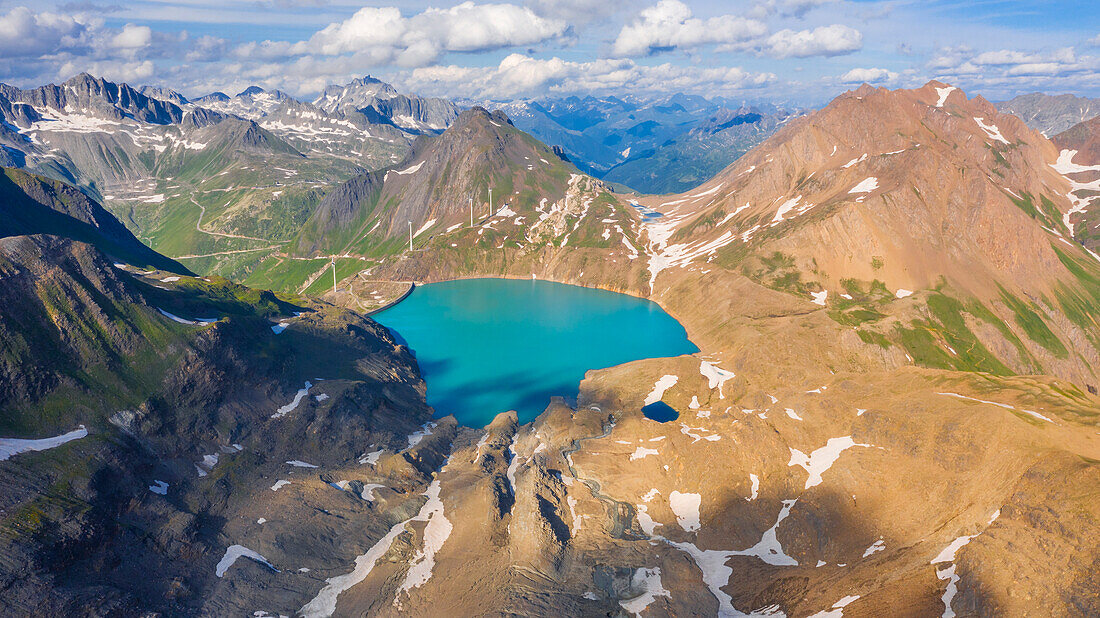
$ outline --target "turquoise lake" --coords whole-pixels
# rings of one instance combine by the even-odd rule
[[[530,420],[543,411],[555,394],[574,399],[586,371],[646,358],[675,356],[699,351],[688,339],[683,326],[651,301],[597,289],[534,280],[468,279],[418,286],[404,301],[372,317],[404,341],[414,352],[427,385],[427,400],[439,416],[454,414],[462,425],[484,427],[500,412],[516,410],[522,423]]]

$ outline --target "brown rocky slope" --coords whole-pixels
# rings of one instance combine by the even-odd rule
[[[689,357],[646,360],[588,374],[575,409],[555,403],[532,424],[516,428],[503,416],[486,432],[460,431],[455,452],[437,478],[450,532],[432,555],[433,575],[413,587],[400,586],[409,564],[391,549],[360,585],[339,598],[340,611],[374,613],[514,613],[788,615],[880,615],[887,611],[909,615],[1089,614],[1100,611],[1092,574],[1099,514],[1093,490],[1098,476],[1097,399],[1085,391],[1096,384],[1096,286],[1100,270],[1064,226],[1066,182],[1052,167],[1059,153],[1046,139],[988,105],[941,83],[910,91],[860,89],[785,129],[711,182],[683,195],[655,198],[620,196],[643,207],[624,209],[647,248],[643,256],[603,270],[573,263],[596,249],[541,243],[459,263],[445,250],[411,253],[381,269],[397,278],[441,279],[480,275],[530,276],[621,289],[653,298],[683,322],[702,351]],[[680,412],[679,420],[663,424],[643,418],[639,407],[654,394]],[[411,522],[414,546],[434,535]],[[593,216],[578,227],[599,230],[605,224]]]

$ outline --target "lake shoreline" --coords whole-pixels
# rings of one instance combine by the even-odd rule
[[[428,388],[428,403],[442,416],[454,414],[463,426],[478,427],[488,424],[497,413],[516,409],[523,423],[539,415],[552,396],[573,397],[587,372],[644,359],[671,357],[699,353],[699,347],[688,338],[686,328],[651,299],[595,287],[514,276],[510,277],[465,277],[416,285],[421,293],[408,300],[390,305],[386,313],[379,312],[372,317],[413,350]]]
[[[393,282],[396,283],[408,283],[409,287],[403,294],[384,305],[371,310],[363,314],[367,317],[370,317],[395,306],[407,298],[417,288],[417,282]]]

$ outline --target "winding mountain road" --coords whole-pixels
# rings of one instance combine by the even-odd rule
[[[200,215],[196,225],[196,230],[202,233],[214,236],[240,239],[253,240],[271,243],[274,242],[280,245],[288,241],[275,241],[268,239],[226,233],[216,232],[205,230],[201,227],[202,220],[205,215],[205,207],[197,202],[193,196],[188,196],[191,202],[200,208]]]

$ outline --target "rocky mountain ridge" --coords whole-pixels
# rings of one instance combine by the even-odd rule
[[[353,111],[364,115],[373,122],[390,124],[403,130],[421,133],[438,133],[450,126],[458,117],[461,110],[454,102],[440,98],[425,98],[401,94],[390,85],[368,75],[342,86],[330,84],[312,104],[328,114]]]

